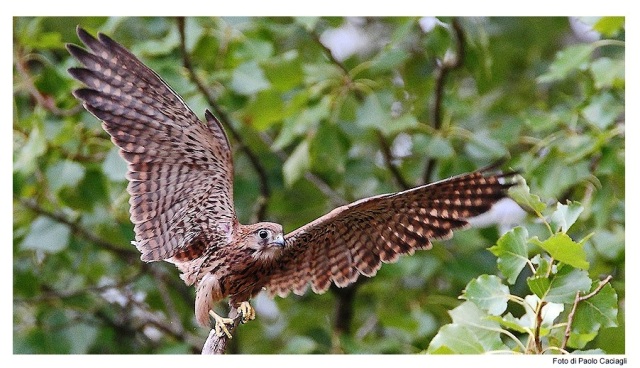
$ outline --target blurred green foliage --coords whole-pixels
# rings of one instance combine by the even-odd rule
[[[569,19],[560,17],[429,19],[405,18],[186,18],[183,45],[178,21],[172,18],[47,18],[14,18],[13,312],[14,353],[192,353],[200,350],[208,332],[196,326],[193,315],[194,291],[183,284],[172,264],[144,264],[132,244],[133,230],[129,220],[125,178],[126,166],[97,120],[80,106],[70,93],[79,86],[66,71],[77,64],[64,49],[65,43],[79,43],[74,27],[106,33],[136,54],[178,92],[200,117],[213,101],[226,118],[223,123],[240,134],[230,139],[235,149],[235,199],[238,217],[245,224],[258,218],[280,222],[288,232],[331,210],[338,204],[474,170],[507,155],[507,167],[519,169],[533,192],[547,203],[578,201],[584,207],[572,224],[570,237],[585,240],[583,247],[591,280],[608,274],[621,306],[625,299],[624,259],[625,133],[624,17],[575,19],[592,31],[572,27]],[[259,319],[238,328],[229,351],[240,353],[410,353],[425,351],[442,326],[448,326],[468,304],[457,298],[473,279],[494,283],[506,271],[512,294],[527,289],[527,277],[509,274],[486,248],[496,244],[500,234],[495,227],[466,230],[426,251],[382,267],[377,276],[356,288],[349,331],[340,334],[334,326],[339,293],[255,300]],[[325,34],[346,24],[373,38],[367,49],[341,60],[334,57],[322,42]],[[624,353],[624,307],[620,307],[616,326],[572,345],[612,353]],[[534,215],[525,221],[530,237],[547,231]],[[244,147],[249,147],[264,173],[259,173]],[[184,67],[182,47],[189,53],[191,71]],[[212,100],[195,84],[190,72],[202,82]]]

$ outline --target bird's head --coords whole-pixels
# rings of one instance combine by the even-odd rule
[[[253,250],[253,256],[257,259],[262,259],[264,260],[277,258],[281,253],[285,246],[284,234],[282,226],[279,224],[267,222],[262,222],[256,224],[244,226],[241,237],[243,245],[249,249]]]

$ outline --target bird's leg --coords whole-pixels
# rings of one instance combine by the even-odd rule
[[[219,337],[223,337],[223,332],[228,338],[232,338],[230,333],[226,326],[228,324],[233,325],[234,319],[221,317],[212,310],[209,311],[210,316],[214,319],[215,323],[214,327],[216,335]]]
[[[242,315],[242,323],[246,323],[251,320],[254,320],[256,315],[255,310],[249,303],[248,301],[243,301],[245,302],[241,302],[240,306],[237,308],[238,312]]]

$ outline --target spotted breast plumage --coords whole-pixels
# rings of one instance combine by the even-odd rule
[[[290,291],[301,295],[309,286],[316,293],[325,292],[332,283],[341,288],[352,283],[361,275],[371,278],[384,263],[395,262],[400,255],[431,247],[431,240],[449,238],[454,230],[468,225],[467,219],[486,212],[502,197],[513,183],[513,173],[491,174],[485,169],[401,192],[370,197],[339,208],[285,235],[281,225],[268,222],[245,225],[238,223],[233,204],[233,169],[231,148],[221,123],[207,110],[204,123],[162,79],[125,48],[104,34],[94,37],[79,27],[78,36],[88,49],[69,44],[68,51],[85,66],[69,69],[71,75],[87,86],[73,92],[88,110],[98,118],[128,164],[127,176],[131,219],[134,225],[135,245],[146,262],[163,260],[176,264],[185,283],[196,286],[195,315],[200,325],[208,326],[212,315],[218,334],[229,333],[224,325],[231,322],[210,311],[215,303],[229,297],[230,306],[239,307],[247,320],[254,316],[247,302],[263,289],[272,295],[286,296]]]

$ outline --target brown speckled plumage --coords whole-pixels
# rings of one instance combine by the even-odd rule
[[[201,122],[172,89],[125,48],[103,34],[95,38],[78,27],[78,36],[90,51],[68,44],[68,51],[84,65],[68,71],[87,86],[73,93],[100,120],[128,164],[131,221],[135,231],[135,244],[145,261],[164,260],[175,264],[187,284],[196,286],[196,318],[201,325],[209,325],[209,310],[215,302],[228,297],[232,306],[248,300],[264,288],[272,295],[286,296],[290,291],[300,295],[310,286],[315,293],[325,292],[332,282],[341,288],[355,281],[361,275],[373,277],[382,264],[396,261],[399,255],[430,248],[432,239],[450,238],[453,229],[466,227],[468,218],[485,212],[498,200],[505,196],[511,174],[492,175],[479,171],[397,193],[370,197],[336,209],[312,222],[285,235],[280,225],[266,222],[250,225],[239,224],[233,207],[232,184],[233,171],[231,149],[221,124],[209,111],[205,113],[206,122]]]

